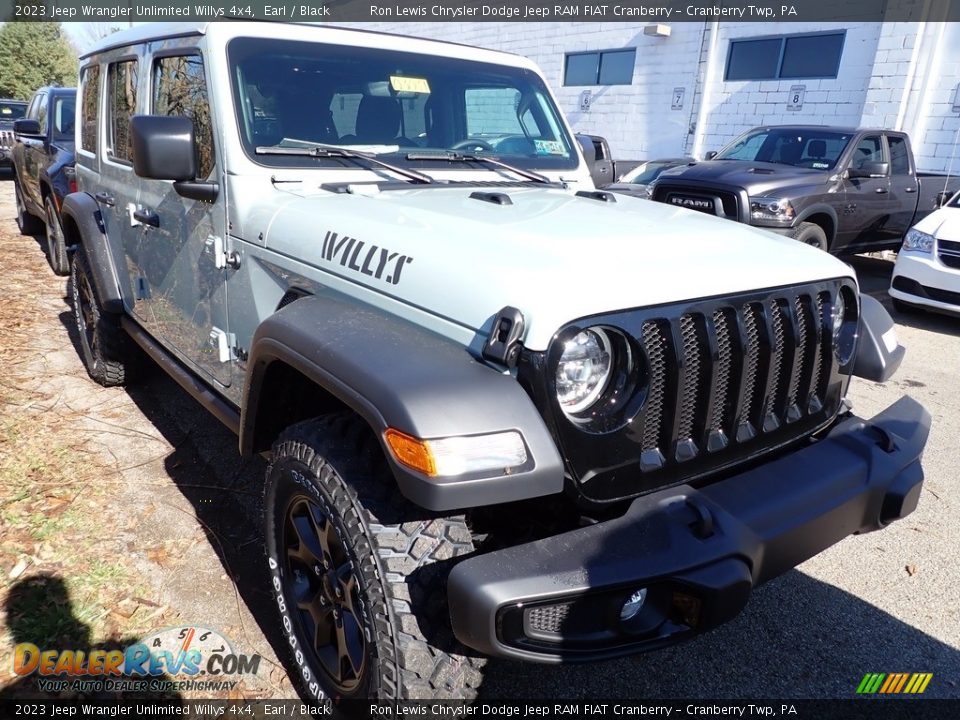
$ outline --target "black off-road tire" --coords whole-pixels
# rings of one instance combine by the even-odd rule
[[[61,276],[69,275],[71,270],[66,245],[59,214],[56,210],[52,194],[47,196],[44,200],[47,253],[49,262],[54,273]]]
[[[40,219],[29,213],[26,207],[20,186],[19,180],[15,177],[14,181],[16,212],[16,222],[21,235],[39,235],[43,230],[44,226]]]
[[[96,382],[106,387],[128,384],[135,375],[142,359],[139,349],[121,327],[119,316],[104,312],[90,273],[89,262],[81,246],[73,255],[71,266],[70,289],[74,318],[79,336],[81,355],[89,375]]]
[[[336,414],[300,423],[286,430],[274,444],[272,461],[267,473],[264,508],[267,555],[272,587],[302,693],[311,700],[326,697],[364,697],[380,699],[437,698],[473,700],[481,682],[484,659],[473,655],[452,636],[446,598],[446,581],[453,559],[474,552],[473,542],[463,515],[439,517],[410,504],[399,492],[374,436],[363,422],[350,414]],[[316,630],[311,638],[307,626],[331,628],[327,607],[337,603],[324,588],[331,577],[351,576],[356,595],[349,612],[343,604],[339,612],[345,629],[348,614],[359,622],[366,639],[361,673],[355,671],[356,685],[348,688],[342,671],[337,680],[321,664]],[[326,537],[327,546],[340,541],[343,550],[322,569],[317,564],[311,577],[302,561],[302,529],[294,532],[295,522]],[[319,613],[308,618],[297,609],[297,596],[303,604],[308,596]],[[339,654],[337,666],[353,671],[357,664]],[[303,504],[309,504],[313,525],[304,525]],[[327,631],[323,637],[333,637],[336,631]],[[347,568],[338,574],[336,566]]]
[[[826,234],[822,228],[814,223],[806,222],[802,222],[790,231],[789,237],[801,242],[818,248],[826,252],[829,250]]]

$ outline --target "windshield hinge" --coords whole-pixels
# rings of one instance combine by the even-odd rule
[[[494,319],[492,330],[483,348],[482,355],[485,359],[504,365],[511,369],[517,366],[522,346],[521,339],[524,331],[524,318],[521,312],[517,308],[506,306],[498,312]]]

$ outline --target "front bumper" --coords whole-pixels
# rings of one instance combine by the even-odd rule
[[[449,577],[448,596],[454,634],[466,645],[486,654],[540,662],[585,661],[626,655],[681,641],[732,619],[744,608],[753,587],[786,571],[851,534],[879,529],[915,510],[924,480],[920,460],[929,432],[930,415],[914,400],[904,397],[868,422],[852,416],[838,423],[827,436],[809,446],[705,488],[674,487],[636,499],[621,517],[541,540],[471,558],[455,566]],[[623,604],[637,588],[647,588],[646,601],[637,616],[623,622],[619,614]]]
[[[932,253],[923,253],[902,250],[897,257],[889,292],[891,297],[904,302],[952,314],[960,314],[960,270],[946,266],[937,258],[936,251]]]

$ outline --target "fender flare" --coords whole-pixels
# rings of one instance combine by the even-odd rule
[[[69,218],[77,228],[83,248],[88,260],[93,279],[103,311],[113,314],[122,314],[124,309],[119,279],[110,248],[99,206],[95,199],[86,192],[76,192],[66,197],[61,208],[61,219]]]
[[[821,214],[828,215],[833,223],[833,235],[827,237],[828,244],[833,242],[836,238],[839,227],[839,220],[836,210],[828,204],[820,203],[804,209],[797,218],[793,227],[797,227],[800,223],[808,221],[808,218],[814,215]]]
[[[259,399],[267,369],[273,361],[286,363],[360,415],[375,433],[402,493],[411,501],[432,511],[494,504],[559,493],[564,485],[563,463],[553,439],[530,398],[514,377],[479,362],[462,346],[407,321],[370,307],[331,297],[309,296],[289,304],[260,324],[252,341],[241,408],[240,449],[246,455],[254,450]],[[487,472],[448,477],[429,477],[396,462],[382,435],[388,426],[422,439],[482,434],[512,430],[521,432],[529,460],[511,474]]]

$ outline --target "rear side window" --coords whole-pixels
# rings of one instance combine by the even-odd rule
[[[898,136],[888,136],[888,141],[892,174],[897,175],[910,175],[911,173],[908,150],[905,138]]]
[[[205,78],[203,60],[199,54],[164,57],[156,60],[153,71],[153,114],[160,115],[189,117],[193,122],[198,151],[198,173],[201,178],[209,177],[215,163],[212,126],[209,99]]]
[[[132,138],[130,130],[130,118],[136,112],[138,67],[136,59],[110,64],[108,71],[108,90],[110,147],[109,154],[112,159],[128,162],[132,162]]]
[[[81,148],[96,153],[98,149],[98,114],[100,89],[99,76],[99,65],[93,65],[84,68],[81,80]]]

